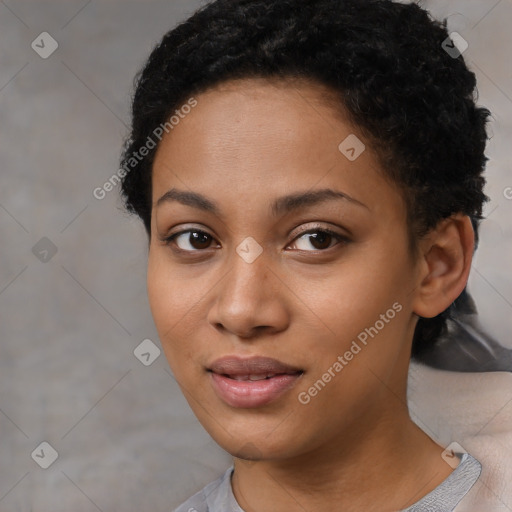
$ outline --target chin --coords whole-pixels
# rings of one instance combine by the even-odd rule
[[[308,446],[308,439],[299,439],[297,432],[284,430],[279,431],[279,426],[276,430],[276,423],[271,427],[263,427],[254,424],[252,425],[246,423],[243,427],[234,427],[230,423],[230,428],[225,430],[217,424],[214,425],[210,424],[206,429],[217,444],[232,456],[246,461],[275,460],[286,460],[306,451],[300,449],[300,445],[304,446]]]

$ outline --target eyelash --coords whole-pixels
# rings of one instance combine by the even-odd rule
[[[348,238],[334,231],[327,228],[313,228],[297,235],[292,242],[300,238],[305,235],[320,233],[329,235],[336,239],[338,243],[325,249],[317,249],[313,251],[298,250],[304,252],[324,252],[341,243],[345,244],[351,242]],[[188,229],[175,233],[168,237],[162,239],[162,240],[166,246],[175,245],[175,239],[180,236],[187,233],[198,233],[209,237],[213,240],[215,239],[208,233],[199,229]],[[204,249],[186,250],[178,248],[174,249],[174,250],[181,253],[199,253],[205,251],[210,248]]]

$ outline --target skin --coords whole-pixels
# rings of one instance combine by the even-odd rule
[[[306,510],[380,511],[401,509],[414,503],[441,483],[453,470],[441,458],[442,449],[410,420],[406,404],[406,385],[411,343],[418,316],[433,317],[445,309],[461,292],[468,278],[473,246],[473,232],[468,218],[459,214],[443,222],[419,242],[417,255],[408,251],[407,213],[400,189],[385,177],[376,156],[358,128],[328,101],[330,91],[315,83],[249,79],[226,82],[197,96],[198,105],[160,142],[153,166],[153,205],[147,279],[150,307],[167,358],[178,383],[199,421],[220,446],[234,456],[233,492],[240,506],[247,512]],[[305,370],[295,386],[274,402],[255,409],[230,407],[215,394],[206,368],[216,359],[227,355],[268,356]],[[350,347],[358,334],[374,324],[396,302],[403,308],[306,406],[298,401],[298,394],[309,389]],[[347,194],[363,205],[346,199],[333,199],[274,216],[269,205],[279,196],[329,187]],[[156,202],[171,188],[199,193],[219,205],[217,215],[177,201]],[[351,133],[366,143],[366,150],[354,161],[349,161],[337,147]],[[253,237],[264,252],[249,264],[235,250],[246,237]],[[187,229],[204,231],[211,237],[195,243],[188,232],[168,244],[164,238]],[[317,243],[305,231],[329,228],[349,241],[328,237]]]

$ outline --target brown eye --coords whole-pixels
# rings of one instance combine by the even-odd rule
[[[295,245],[299,245],[298,242],[301,242],[302,247],[298,247],[299,250],[309,251],[312,245],[314,250],[325,250],[341,242],[347,242],[348,240],[344,237],[332,231],[324,229],[314,229],[316,230],[311,230],[302,234],[296,238]],[[333,240],[337,242],[332,245]],[[307,246],[309,243],[309,249]]]
[[[329,248],[332,237],[329,233],[321,232],[320,233],[310,234],[309,236],[309,240],[316,249],[324,249]]]
[[[198,230],[186,230],[175,234],[165,239],[167,244],[174,244],[181,250],[189,252],[193,252],[208,249],[213,239],[208,233]]]

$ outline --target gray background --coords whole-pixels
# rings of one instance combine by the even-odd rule
[[[198,425],[173,378],[163,354],[146,367],[132,353],[146,337],[159,344],[147,302],[145,285],[146,237],[140,222],[122,212],[117,188],[100,201],[92,193],[117,171],[121,141],[127,131],[133,77],[160,36],[204,2],[192,1],[44,1],[5,0],[0,2],[0,335],[0,511],[165,511],[174,507],[223,471],[231,460]],[[510,333],[512,306],[512,200],[505,198],[507,187],[512,187],[510,139],[512,132],[512,68],[509,61],[512,48],[512,4],[510,0],[425,1],[436,17],[449,16],[449,28],[460,33],[470,44],[463,56],[479,79],[479,101],[493,112],[486,191],[490,198],[469,285],[479,307],[483,326],[501,342],[512,348]],[[43,440],[49,442],[60,454],[48,469],[41,469],[30,455]],[[42,59],[30,46],[42,31],[48,31],[60,46],[48,59]],[[58,249],[41,262],[32,249],[44,236]],[[41,250],[52,247],[45,240]]]

